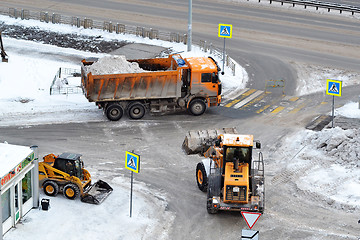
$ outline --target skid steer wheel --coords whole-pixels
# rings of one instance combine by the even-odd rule
[[[63,191],[64,196],[69,199],[73,200],[74,199],[79,195],[80,191],[77,185],[71,183],[66,185],[65,184]]]
[[[118,104],[112,104],[108,106],[107,107],[105,112],[108,119],[112,121],[116,121],[120,120],[123,115],[123,108]]]
[[[199,162],[197,165],[196,170],[196,176],[197,184],[200,190],[204,192],[208,191],[207,190],[208,182],[207,174],[203,162]]]
[[[142,103],[138,102],[133,102],[135,103],[130,104],[128,108],[128,114],[131,119],[141,119],[145,114],[145,107]]]
[[[199,99],[195,99],[191,101],[189,106],[189,110],[194,116],[198,116],[203,114],[204,113],[206,109],[206,105],[204,101]]]
[[[49,196],[55,196],[57,195],[59,191],[59,187],[57,183],[53,181],[48,181],[43,184],[44,193]]]

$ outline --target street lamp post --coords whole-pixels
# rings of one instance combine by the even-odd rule
[[[192,39],[192,0],[189,0],[189,7],[188,24],[188,32],[187,47],[187,51],[191,51]]]

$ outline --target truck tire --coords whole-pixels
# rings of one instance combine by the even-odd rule
[[[43,185],[43,189],[45,194],[49,196],[55,196],[57,195],[59,191],[59,187],[57,183],[53,181],[46,181]]]
[[[207,210],[209,214],[214,214],[218,212],[218,209],[212,207],[212,198],[215,196],[220,196],[221,192],[221,175],[219,169],[216,169],[216,172],[212,174],[210,174],[208,182],[207,197],[208,201],[207,202]]]
[[[128,108],[128,114],[131,119],[141,119],[145,114],[145,107],[142,103],[138,102],[133,102],[135,103],[130,104]]]
[[[74,183],[70,183],[66,185],[65,184],[63,191],[63,195],[67,198],[72,200],[76,198],[79,195],[80,191],[77,185],[73,184]]]
[[[200,99],[195,99],[191,101],[189,106],[189,110],[194,116],[198,116],[203,114],[206,110],[206,105],[204,101]]]
[[[198,187],[201,191],[206,192],[207,190],[208,184],[208,180],[206,170],[204,165],[203,162],[199,162],[197,165],[196,170],[196,178]]]
[[[123,115],[123,108],[118,104],[112,104],[108,106],[107,105],[105,113],[108,119],[112,121],[116,121],[120,120]]]

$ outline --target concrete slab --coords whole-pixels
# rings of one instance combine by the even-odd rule
[[[110,54],[115,55],[125,55],[126,59],[130,60],[132,59],[136,59],[153,58],[158,57],[162,52],[167,50],[168,49],[164,47],[145,44],[139,43],[130,43],[114,51],[110,52]]]

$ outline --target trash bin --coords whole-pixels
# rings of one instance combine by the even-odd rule
[[[41,200],[41,204],[42,210],[48,211],[47,210],[49,209],[49,205],[50,199],[43,199]]]

